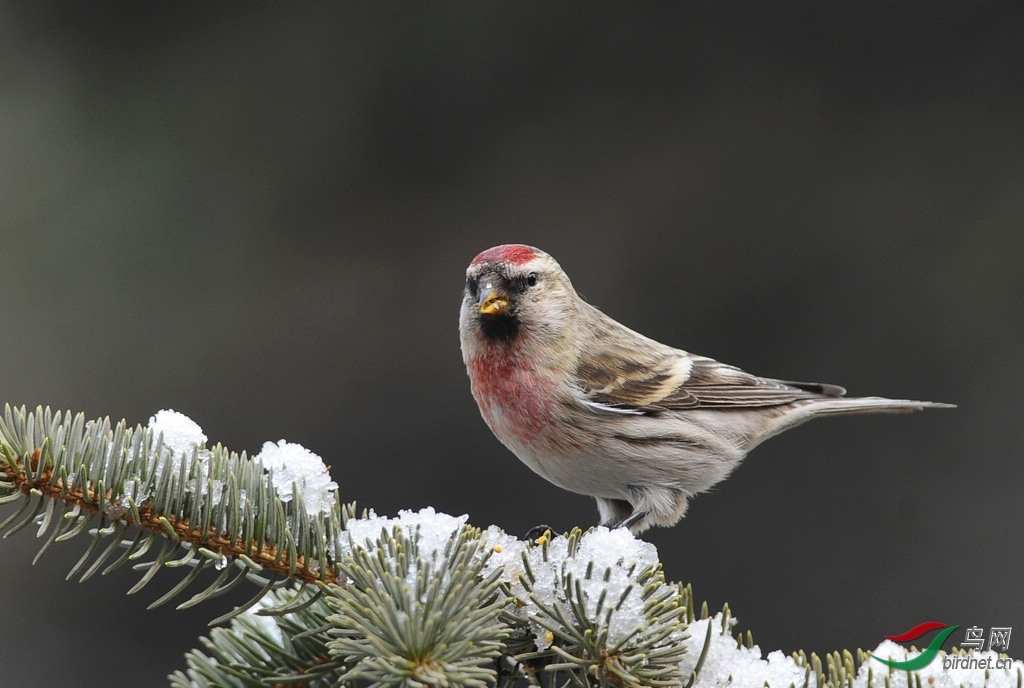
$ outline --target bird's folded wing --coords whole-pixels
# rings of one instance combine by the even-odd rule
[[[636,349],[627,350],[616,347],[608,347],[578,364],[576,371],[577,383],[587,404],[597,408],[617,411],[655,413],[662,410],[680,410],[700,408],[748,408],[784,405],[802,399],[842,396],[846,390],[835,385],[793,382],[758,377],[712,359],[669,348],[649,352],[646,360],[640,360]]]

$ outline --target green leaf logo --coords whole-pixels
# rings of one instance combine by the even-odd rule
[[[938,622],[933,621],[920,624],[902,634],[885,637],[896,642],[905,642],[914,640],[929,632],[938,628],[944,629],[938,634],[921,654],[914,658],[902,661],[896,661],[883,658],[873,654],[871,656],[878,661],[898,670],[917,671],[929,665],[936,657],[942,645],[951,633],[957,629],[957,625],[951,626]]]

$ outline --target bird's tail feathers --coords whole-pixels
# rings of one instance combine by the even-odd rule
[[[881,397],[855,397],[851,398],[839,397],[841,398],[824,399],[805,406],[812,416],[825,415],[836,415],[870,413],[903,413],[919,411],[928,408],[957,408],[954,404],[924,401],[893,399]]]
[[[924,401],[893,399],[878,397],[826,397],[813,400],[801,405],[793,406],[787,412],[775,417],[755,437],[748,450],[767,439],[816,417],[824,416],[881,413],[906,413],[918,411],[928,408],[956,408],[954,404]]]

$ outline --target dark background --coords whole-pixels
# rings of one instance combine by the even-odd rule
[[[559,491],[528,471],[489,434],[472,401],[459,350],[456,321],[464,270],[472,256],[493,244],[524,241],[553,253],[588,300],[646,335],[768,376],[843,383],[851,392],[956,402],[958,410],[820,421],[770,441],[712,493],[697,498],[680,526],[650,532],[670,579],[689,581],[714,609],[727,602],[764,651],[868,646],[925,620],[1024,630],[1021,390],[1024,379],[1024,11],[1015,3],[656,5],[397,3],[251,9],[240,4],[201,8],[169,3],[0,3],[0,401],[65,408],[140,422],[164,407],[196,418],[213,441],[249,452],[283,436],[323,455],[346,497],[385,514],[427,506],[520,533],[542,521],[566,528],[596,521],[592,500]],[[35,568],[29,565],[39,543],[28,530],[1,544],[0,617],[4,686],[53,686],[53,663],[39,660],[55,648],[69,684],[158,686],[230,600],[214,600],[189,613],[144,608],[178,578],[164,573],[137,597],[123,597],[136,576],[126,571],[80,585],[62,580],[87,541],[58,545]]]

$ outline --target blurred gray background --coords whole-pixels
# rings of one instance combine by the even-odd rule
[[[541,521],[565,528],[597,519],[593,500],[559,491],[528,471],[488,433],[469,393],[458,344],[457,314],[465,267],[476,253],[497,243],[529,242],[555,255],[586,299],[645,335],[766,375],[839,383],[851,392],[956,402],[959,410],[819,421],[764,444],[729,480],[694,501],[680,526],[651,532],[670,579],[687,581],[714,609],[727,602],[764,651],[869,647],[922,621],[1019,628],[1009,654],[1024,657],[1021,422],[1024,375],[1024,9],[1016,3],[626,5],[457,3],[288,6],[2,2],[0,6],[0,401],[65,408],[143,423],[157,410],[171,407],[195,418],[213,441],[249,451],[284,437],[323,455],[346,497],[385,514],[428,506],[520,534]],[[188,613],[144,610],[177,576],[164,574],[135,598],[123,596],[136,577],[127,571],[80,585],[62,580],[86,541],[58,545],[35,568],[29,565],[39,544],[27,530],[0,545],[0,635],[4,686],[55,686],[36,654],[58,647],[68,684],[159,686],[230,600],[214,600]]]

